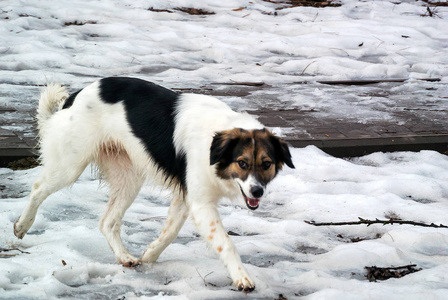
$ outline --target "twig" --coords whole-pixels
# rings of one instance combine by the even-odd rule
[[[213,273],[213,271],[207,274],[203,277],[199,272],[197,268],[195,268],[198,274],[201,278],[203,281],[205,286],[207,287],[207,283],[205,279],[206,277]]]
[[[410,79],[398,78],[394,78],[396,79],[370,79],[348,80],[328,80],[330,81],[322,80],[318,80],[317,82],[322,84],[337,85],[366,85],[370,84],[387,83],[393,83],[398,82],[398,83],[406,81]],[[442,80],[439,78],[414,78],[417,80],[433,82],[437,82]]]
[[[167,277],[164,284],[165,286],[171,283],[172,281],[173,280],[168,280],[168,279]]]
[[[429,224],[419,222],[400,220],[393,219],[385,220],[381,220],[376,218],[375,220],[364,219],[358,216],[359,221],[343,222],[325,222],[305,221],[304,222],[311,225],[318,226],[333,226],[352,225],[356,225],[367,224],[367,226],[374,224],[392,225],[396,224],[401,225],[406,225],[404,224],[410,225],[426,227],[441,228],[448,228],[448,226],[441,224],[438,225],[433,223]]]
[[[386,233],[388,234],[392,241],[393,242],[395,242],[392,235],[388,232]]]
[[[407,268],[413,268],[417,266],[416,264],[410,264],[410,265],[394,267],[376,267],[377,269],[384,270],[388,269],[389,270],[397,270]]]
[[[384,41],[375,36],[373,37],[380,41],[380,42],[377,46],[376,48],[377,48],[383,44],[384,43],[386,43]]]
[[[303,70],[301,74],[302,75],[304,75],[304,73],[308,67],[312,64],[316,62],[317,61],[313,61],[307,65]]]
[[[19,253],[12,254],[0,253],[0,257],[11,257],[19,255]]]
[[[266,83],[262,82],[238,82],[233,80],[229,80],[232,82],[222,83],[219,84],[226,85],[237,85],[254,86],[262,86]]]
[[[1,252],[18,251],[21,253],[28,254],[30,254],[30,252],[24,251],[18,248],[14,247],[15,248],[0,248],[0,257],[10,257],[19,255],[18,253],[10,254],[5,253],[1,253]]]
[[[158,219],[164,219],[167,217],[161,216],[155,216],[157,217],[152,217],[140,219],[138,220],[142,221],[146,221]]]
[[[341,52],[346,52],[344,53],[348,56],[350,56],[348,52],[342,49],[338,48],[330,48],[328,49],[343,51]]]
[[[15,248],[0,248],[0,252],[16,251],[18,251],[22,253],[30,254],[30,252],[24,251],[18,248],[14,247]]]
[[[424,2],[429,4],[433,6],[448,6],[448,2],[442,0],[437,2],[428,0],[421,0]]]

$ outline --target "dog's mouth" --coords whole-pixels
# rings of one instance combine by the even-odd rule
[[[243,191],[241,187],[240,188],[240,189],[245,201],[248,208],[252,210],[256,210],[259,206],[260,198],[251,198],[247,197],[245,193]]]

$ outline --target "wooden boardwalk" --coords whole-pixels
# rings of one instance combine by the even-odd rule
[[[443,153],[448,152],[448,99],[435,95],[394,95],[389,92],[395,83],[391,83],[372,86],[362,93],[370,93],[370,97],[378,97],[378,102],[366,107],[360,102],[354,103],[354,111],[365,110],[376,116],[375,118],[361,118],[345,113],[343,107],[339,112],[337,103],[317,106],[313,108],[305,107],[292,103],[278,100],[282,93],[299,93],[307,91],[311,88],[303,84],[286,88],[273,88],[260,83],[211,84],[200,89],[172,89],[181,92],[193,92],[214,95],[225,99],[229,97],[241,97],[246,102],[240,106],[256,117],[268,127],[280,130],[285,139],[294,147],[302,147],[313,145],[334,156],[341,157],[359,156],[375,152],[434,150]],[[36,157],[37,133],[33,116],[35,108],[32,104],[25,108],[9,107],[0,107],[0,167],[5,167],[12,161],[27,157]],[[339,91],[336,87],[321,85],[320,87],[337,96]],[[395,98],[395,105],[385,105],[379,102],[383,99]],[[238,104],[230,104],[233,108],[241,110]],[[381,113],[394,117],[381,118]]]

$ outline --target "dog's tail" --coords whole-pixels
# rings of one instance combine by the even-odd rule
[[[61,108],[65,100],[69,97],[69,93],[67,92],[66,88],[58,84],[53,83],[49,83],[45,89],[41,93],[37,113],[38,128],[40,133],[41,133],[44,125],[47,120],[57,111]]]

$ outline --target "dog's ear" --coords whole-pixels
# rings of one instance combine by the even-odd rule
[[[271,142],[274,147],[275,155],[277,163],[279,169],[281,169],[284,163],[289,167],[294,169],[295,167],[293,163],[292,164],[291,156],[288,145],[283,140],[278,137],[274,135],[271,135],[270,140],[271,138]]]
[[[210,165],[213,165],[219,162],[223,161],[226,163],[232,160],[232,154],[233,150],[237,144],[239,139],[233,132],[233,130],[218,132],[214,135],[212,143],[210,149]]]

